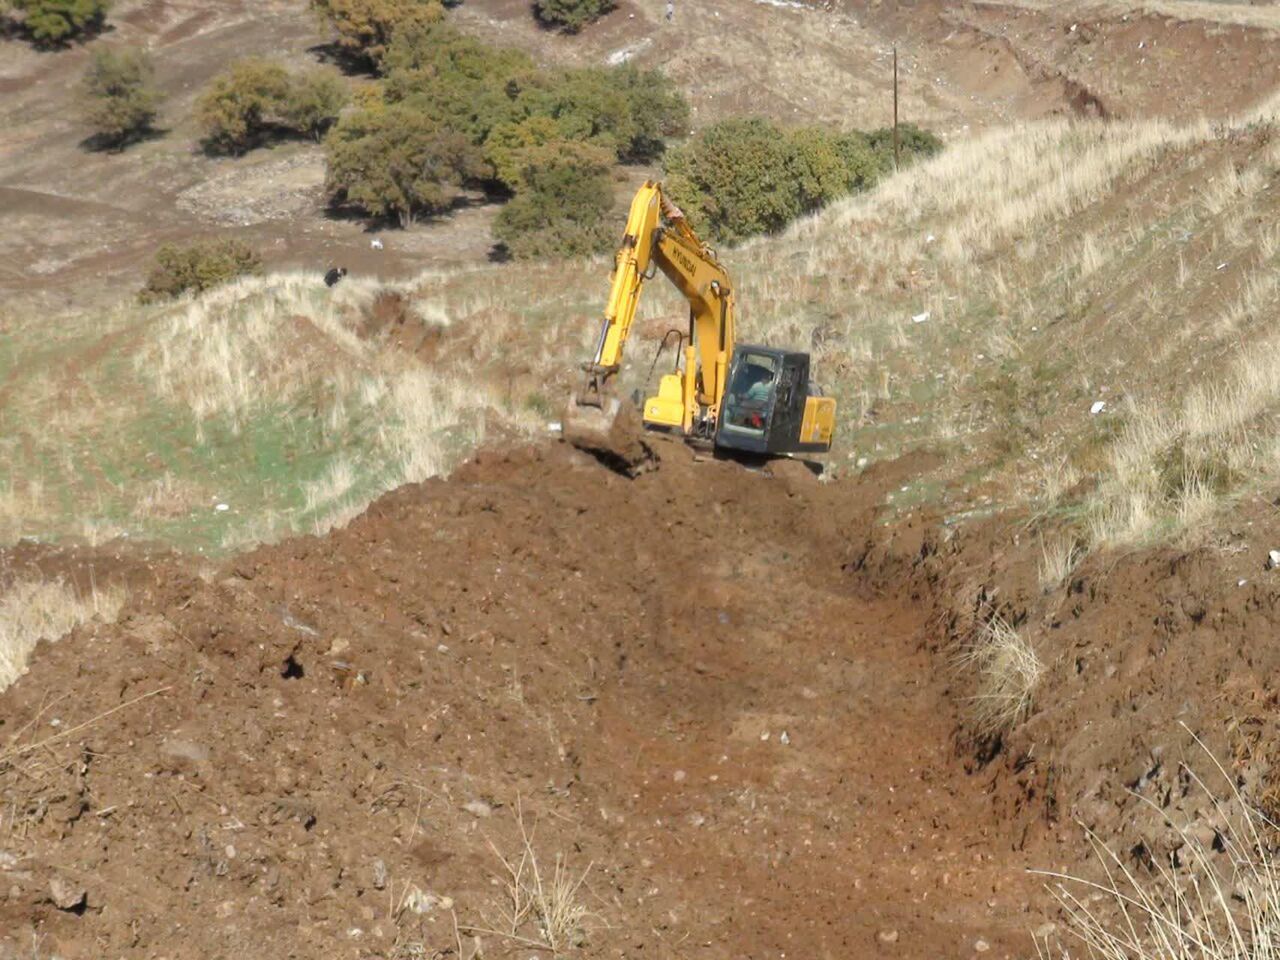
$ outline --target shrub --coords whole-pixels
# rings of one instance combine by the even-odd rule
[[[438,213],[448,208],[466,183],[484,176],[488,171],[477,148],[463,135],[443,127],[426,113],[405,105],[392,105],[381,111],[361,111],[342,118],[325,139],[328,158],[328,188],[334,200],[350,202],[374,216],[395,216],[402,227],[412,224],[420,213]]]
[[[528,114],[516,102],[524,86],[538,73],[532,59],[518,51],[489,46],[463,35],[445,23],[398,32],[383,62],[387,102],[404,103],[436,118],[443,126],[467,136],[476,145],[483,143],[491,130],[502,122],[517,122]]]
[[[522,114],[553,117],[562,139],[593,143],[613,152],[620,161],[649,162],[662,152],[665,137],[687,128],[689,113],[688,103],[659,71],[640,71],[630,65],[612,68],[585,68],[533,78],[519,94],[517,104]]]
[[[84,34],[99,31],[103,26],[109,5],[108,0],[14,0],[13,6],[23,13],[23,29],[39,45],[59,45]]]
[[[943,147],[942,141],[932,133],[909,123],[899,125],[899,150],[901,159],[908,162],[918,158],[927,158],[940,152]],[[893,131],[891,127],[886,127],[874,131],[867,135],[868,146],[881,158],[882,166],[886,169],[892,169],[893,159]]]
[[[626,97],[633,125],[629,140],[623,144],[618,157],[625,162],[651,162],[664,152],[666,139],[687,132],[690,119],[690,108],[686,97],[667,77],[657,70],[642,71],[630,64],[610,69],[608,75]]]
[[[331,71],[323,68],[315,68],[291,79],[281,109],[285,123],[298,132],[320,141],[326,131],[336,120],[349,99],[347,86],[342,79]]]
[[[494,226],[494,237],[511,256],[520,259],[550,256],[576,256],[606,251],[612,244],[615,232],[608,218],[612,208],[612,187],[609,179],[611,156],[598,147],[569,141],[558,141],[526,149],[521,157],[516,195],[499,213]]]
[[[544,116],[533,116],[516,123],[508,121],[496,125],[490,132],[483,145],[485,159],[493,169],[495,178],[505,186],[514,191],[519,183],[521,168],[526,153],[530,148],[542,146],[560,139],[556,123],[552,118]]]
[[[690,111],[684,97],[657,71],[642,72],[631,66],[551,72],[539,71],[527,56],[517,51],[491,47],[461,35],[444,23],[397,34],[384,60],[387,100],[408,104],[439,119],[443,125],[467,135],[473,143],[482,146],[501,183],[514,188],[515,173],[511,160],[511,151],[556,139],[588,142],[603,147],[625,161],[650,161],[662,152],[665,137],[686,128]]]
[[[377,67],[385,55],[395,32],[435,23],[443,19],[444,9],[439,0],[311,0],[311,6],[336,32],[338,45],[351,55],[365,60],[371,65]]]
[[[883,169],[868,138],[858,133],[834,134],[815,128],[784,131],[764,119],[735,119],[723,121],[705,129],[698,138],[667,156],[667,187],[698,229],[719,240],[729,242],[780,230],[797,217],[813,212],[840,196],[870,186]]]
[[[237,61],[225,72],[216,77],[197,101],[195,109],[197,121],[204,133],[206,147],[213,152],[241,154],[258,140],[266,129],[283,116],[284,104],[290,88],[289,77],[283,66],[260,59],[251,58]]]
[[[615,6],[614,0],[534,0],[533,6],[535,14],[539,21],[548,26],[558,28],[570,33],[576,33],[585,26],[612,10]]]
[[[101,141],[107,145],[120,146],[147,132],[156,116],[159,95],[153,85],[154,69],[150,56],[139,48],[101,48],[96,50],[84,77],[82,90],[85,117]]]
[[[225,239],[201,242],[185,247],[166,245],[158,251],[155,265],[138,297],[145,303],[176,297],[185,292],[201,292],[244,275],[258,274],[262,273],[262,261],[258,253],[241,240]]]

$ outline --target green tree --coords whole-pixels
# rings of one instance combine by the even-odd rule
[[[397,33],[383,61],[387,100],[408,104],[439,119],[442,124],[465,134],[484,149],[503,183],[513,187],[514,171],[504,159],[512,149],[557,139],[587,142],[606,148],[626,162],[649,162],[661,153],[667,137],[687,129],[689,110],[686,100],[663,75],[656,71],[642,72],[630,66],[559,71],[540,71],[527,55],[513,50],[489,46],[461,34],[445,22]]]
[[[666,155],[667,188],[698,230],[721,241],[734,241],[756,234],[778,230],[801,212],[800,204],[783,177],[788,164],[789,146],[783,132],[765,120],[736,118],[707,127],[697,139]]]
[[[521,91],[538,74],[532,59],[519,51],[489,46],[460,33],[446,23],[413,28],[397,33],[383,62],[387,100],[392,103],[403,103],[437,118],[442,125],[466,135],[474,144],[482,144],[492,129],[502,122],[518,122],[529,114],[517,104]]]
[[[197,121],[204,133],[206,147],[215,152],[241,154],[258,140],[269,126],[282,120],[285,102],[290,90],[289,76],[282,66],[265,60],[250,58],[235,62],[228,70],[216,77],[196,102],[195,110]]]
[[[139,297],[143,304],[176,297],[188,291],[197,293],[219,285],[241,276],[262,274],[262,260],[258,253],[242,241],[234,239],[204,241],[184,247],[165,245],[157,253],[155,264]]]
[[[338,45],[353,56],[364,59],[376,68],[386,53],[394,34],[402,30],[425,26],[443,20],[445,7],[437,0],[311,0],[311,7],[335,30]]]
[[[849,192],[854,192],[868,188],[873,185],[883,172],[891,168],[891,152],[887,159],[877,154],[868,136],[856,131],[837,135],[834,143],[842,158],[846,179],[846,187]]]
[[[620,161],[648,162],[660,154],[666,137],[687,128],[689,112],[687,103],[659,71],[641,72],[630,66],[612,68],[590,68],[571,70],[528,78],[516,97],[518,113],[547,116],[554,118],[563,139],[592,143],[613,152]]]
[[[558,28],[568,33],[576,33],[589,23],[594,21],[615,8],[616,4],[613,0],[534,0],[533,7],[537,19],[545,25]]]
[[[696,138],[666,156],[667,186],[676,202],[682,206],[695,227],[721,242],[735,242],[757,234],[777,232],[797,217],[813,212],[843,195],[871,186],[886,167],[883,153],[876,150],[868,136],[858,133],[835,134],[818,128],[782,129],[761,118],[735,118],[709,126]]]
[[[95,50],[82,84],[83,110],[87,121],[104,144],[120,147],[149,131],[156,116],[160,96],[154,85],[154,66],[148,53],[142,49],[130,47],[118,48],[103,47]]]
[[[466,184],[490,173],[475,145],[464,135],[442,126],[431,116],[406,105],[392,105],[381,111],[359,111],[343,117],[332,129],[325,140],[328,160],[328,189],[335,202],[348,202],[375,216],[395,216],[403,228],[413,223],[420,214],[440,213],[449,208]]]
[[[690,119],[690,107],[687,99],[674,83],[658,70],[642,71],[629,63],[612,69],[608,73],[610,81],[624,94],[631,114],[632,126],[630,139],[621,145],[619,159],[625,162],[642,163],[652,162],[664,152],[667,138],[681,135],[688,131]]]
[[[522,155],[516,195],[500,212],[494,223],[494,238],[513,258],[522,259],[557,256],[577,256],[607,251],[615,241],[615,226],[608,215],[612,212],[611,155],[598,147],[571,141],[560,141],[529,148]]]
[[[25,31],[38,45],[56,45],[65,43],[86,33],[97,32],[103,27],[109,6],[109,0],[14,0],[12,5],[23,13],[22,24]]]
[[[281,108],[282,116],[287,124],[299,132],[320,141],[349,100],[349,92],[346,83],[332,71],[324,68],[314,68],[290,79],[287,93]]]
[[[546,116],[532,116],[518,122],[505,121],[495,126],[490,132],[483,145],[484,158],[493,169],[496,179],[513,192],[518,185],[525,154],[529,148],[541,146],[560,139],[560,134],[554,119]]]

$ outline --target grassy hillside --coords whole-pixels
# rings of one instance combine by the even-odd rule
[[[410,355],[357,335],[377,292],[373,286],[347,283],[331,292],[313,276],[279,275],[232,285],[196,300],[159,308],[122,307],[108,314],[72,318],[60,324],[51,343],[46,323],[12,324],[0,341],[6,403],[0,415],[4,465],[0,470],[0,530],[7,541],[22,536],[50,539],[81,538],[94,542],[119,536],[162,542],[193,550],[216,551],[292,531],[317,532],[346,519],[387,488],[441,473],[484,437],[491,413],[516,429],[526,422],[520,410],[504,411],[501,399],[482,382],[474,385],[451,366],[422,364]]]
[[[1272,415],[1277,383],[1264,316],[1280,295],[1273,182],[1280,159],[1272,105],[1232,124],[1186,126],[1055,121],[977,136],[780,236],[722,252],[739,284],[744,337],[813,350],[818,376],[841,401],[836,469],[849,470],[923,446],[944,453],[943,465],[894,495],[899,510],[933,503],[952,519],[1012,506],[1031,506],[1047,525],[1054,551],[1074,557],[1082,547],[1195,532],[1230,498],[1269,481],[1278,457]],[[593,333],[610,265],[596,261],[534,266],[502,266],[425,275],[401,287],[416,342],[405,347],[401,321],[373,335],[377,284],[347,282],[329,292],[314,276],[288,275],[247,282],[169,308],[124,308],[57,324],[10,321],[2,338],[5,466],[0,472],[5,538],[130,535],[211,550],[298,530],[323,529],[393,485],[444,471],[494,427],[537,433],[555,418]],[[642,387],[665,321],[682,326],[682,303],[662,284],[653,284],[642,309],[645,331],[630,347],[629,384]]]

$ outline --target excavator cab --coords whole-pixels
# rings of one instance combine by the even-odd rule
[[[715,440],[716,447],[758,454],[818,453],[830,450],[835,414],[835,400],[822,396],[820,387],[809,381],[809,355],[756,345],[737,344],[731,359],[725,392],[718,419]]]

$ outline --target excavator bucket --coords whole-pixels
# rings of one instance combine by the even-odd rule
[[[593,396],[588,399],[576,395],[570,398],[562,419],[563,438],[574,446],[591,454],[628,475],[634,476],[648,467],[653,459],[652,450],[645,441],[643,426],[638,415],[631,405],[614,396]]]

